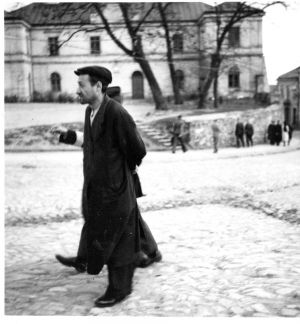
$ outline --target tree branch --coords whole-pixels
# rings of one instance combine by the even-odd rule
[[[131,23],[131,21],[128,14],[128,8],[129,4],[123,3],[119,3],[119,6],[122,12],[122,13],[125,23],[126,26],[130,36],[133,41],[134,41],[136,34],[134,29]]]
[[[101,27],[96,27],[91,29],[87,28],[81,28],[80,26],[80,29],[78,29],[71,34],[68,38],[58,45],[58,48],[62,47],[65,43],[66,43],[76,34],[80,32],[89,32],[101,29]]]
[[[155,3],[153,3],[144,16],[140,21],[136,27],[135,27],[134,31],[136,34],[139,30],[139,29],[141,26],[145,21],[150,14],[153,10],[155,7]]]
[[[100,16],[107,32],[113,41],[128,55],[132,57],[133,55],[133,51],[129,49],[116,37],[111,28],[107,20],[102,11],[102,10],[97,3],[93,3],[94,6],[97,12]]]

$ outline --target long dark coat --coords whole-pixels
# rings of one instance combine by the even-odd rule
[[[248,123],[245,125],[245,134],[249,136],[253,136],[254,132],[254,129],[252,124]]]
[[[82,211],[87,227],[88,266],[87,271],[91,274],[96,274],[100,272],[104,264],[109,264],[116,267],[134,262],[135,253],[139,251],[139,239],[138,210],[132,172],[141,162],[146,153],[145,147],[133,120],[126,110],[118,103],[106,95],[97,114],[91,126],[90,121],[91,108],[87,106],[85,117],[83,153],[84,153],[83,163],[84,179],[82,202]]]
[[[280,143],[282,140],[282,128],[281,124],[278,124],[274,125],[274,138],[275,142]]]
[[[268,139],[273,143],[275,140],[275,124],[270,124],[268,127],[267,133],[268,135]]]
[[[243,123],[240,122],[236,124],[235,135],[239,137],[239,136],[243,136],[244,134],[244,127]]]

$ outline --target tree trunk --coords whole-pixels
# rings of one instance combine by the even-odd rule
[[[214,99],[214,108],[218,108],[218,73],[217,73],[214,79],[213,89]]]
[[[174,97],[174,101],[176,105],[182,104],[183,102],[183,100],[180,91],[179,80],[177,80],[175,71],[174,64],[170,62],[169,61],[169,66],[172,82],[173,91]]]
[[[171,78],[175,105],[184,103],[181,95],[180,92],[180,87],[179,80],[177,80],[176,75],[173,59],[172,51],[170,42],[168,37],[167,44],[167,56],[170,73]]]
[[[216,53],[212,54],[211,59],[210,69],[208,73],[208,75],[204,84],[202,88],[199,96],[198,109],[206,108],[208,92],[210,88],[213,81],[214,80],[218,78],[218,73],[222,59],[220,55],[220,53]]]
[[[171,79],[174,98],[175,105],[179,104],[183,104],[183,100],[180,91],[180,85],[176,77],[176,74],[174,64],[172,48],[168,23],[165,10],[168,5],[166,5],[164,9],[162,3],[158,3],[158,7],[162,21],[163,26],[165,31],[165,37],[167,49],[167,57],[170,74]]]
[[[133,59],[139,64],[149,84],[156,107],[157,110],[167,110],[167,103],[165,99],[162,94],[161,90],[154,75],[150,65],[148,61],[145,59],[143,55],[139,55]]]
[[[203,86],[199,95],[198,109],[202,109],[206,107],[207,101],[208,92],[210,88],[211,84],[213,80],[212,74],[210,71],[209,74]]]

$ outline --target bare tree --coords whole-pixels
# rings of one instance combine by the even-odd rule
[[[102,25],[95,23],[95,26],[91,28],[89,24],[84,23],[74,31],[63,41],[59,44],[59,48],[66,43],[76,34],[82,32],[89,32],[102,29],[104,28],[112,40],[126,55],[130,56],[133,60],[139,64],[147,80],[152,93],[153,98],[157,110],[163,110],[167,109],[167,103],[163,95],[159,85],[147,58],[143,49],[143,31],[145,23],[150,14],[155,10],[155,3],[146,5],[143,3],[118,3],[122,18],[122,21],[119,21],[117,28],[105,15],[105,9],[111,4],[107,3],[89,2],[91,3],[78,3],[75,7],[70,3],[65,5],[65,7],[60,12],[60,16],[69,17],[68,23],[74,21],[74,14],[80,22],[80,17],[88,12],[95,11],[101,19]],[[131,41],[131,47],[117,37],[115,30],[119,28],[120,24],[125,27]],[[78,18],[78,12],[82,15]]]
[[[109,22],[105,16],[103,10],[103,5],[98,3],[93,3],[94,7],[101,18],[104,25],[104,27],[111,38],[127,55],[133,58],[135,62],[139,64],[144,74],[148,81],[153,97],[154,101],[156,105],[156,109],[161,110],[167,109],[167,104],[155,76],[143,50],[143,46],[141,29],[147,18],[153,10],[155,5],[154,4],[150,5],[148,9],[144,11],[139,10],[139,12],[143,12],[142,17],[138,20],[133,22],[132,17],[136,15],[136,11],[139,9],[136,4],[124,3],[119,3],[120,10],[121,10],[124,23],[131,40],[131,49],[129,48],[117,38]]]
[[[216,45],[214,51],[210,55],[210,65],[205,79],[200,90],[198,106],[200,109],[205,107],[209,90],[214,81],[213,91],[215,108],[218,106],[218,82],[219,70],[223,59],[223,55],[222,51],[225,39],[226,39],[231,29],[238,23],[250,17],[260,15],[260,16],[264,15],[264,12],[268,7],[279,4],[286,6],[284,2],[280,1],[273,1],[275,2],[268,3],[259,8],[252,7],[245,2],[241,2],[231,3],[230,11],[223,12],[222,5],[216,6],[214,12],[214,21],[216,25],[216,40],[215,38]],[[222,4],[226,6],[226,3]]]

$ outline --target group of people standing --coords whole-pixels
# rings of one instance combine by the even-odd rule
[[[292,137],[293,129],[291,125],[290,125],[285,121],[284,121],[283,126],[278,119],[276,125],[274,120],[273,119],[271,123],[268,127],[267,134],[268,141],[269,140],[271,145],[275,145],[275,144],[279,146],[282,141],[284,146],[286,146],[290,144]]]
[[[245,147],[244,135],[245,137],[246,135],[246,144],[249,148],[249,146],[253,146],[253,142],[254,128],[252,124],[248,121],[245,125],[241,122],[240,122],[238,118],[235,129],[236,142],[236,146],[239,148],[241,146]],[[214,120],[211,127],[212,131],[213,145],[213,153],[217,153],[218,151],[219,136],[220,132],[221,132],[216,120]]]
[[[253,146],[253,142],[254,128],[252,124],[249,121],[244,125],[238,118],[235,129],[236,143],[237,148],[239,148],[241,146],[245,147],[244,136],[246,136],[246,144],[249,148],[249,146]]]
[[[291,141],[292,137],[293,129],[285,120],[282,126],[279,120],[275,123],[274,119],[268,127],[267,133],[267,137],[271,145],[279,145],[282,141],[284,146],[289,145]],[[237,120],[235,127],[236,147],[238,148],[247,146],[248,147],[253,146],[254,127],[252,123],[248,120],[245,124],[238,119]],[[184,122],[179,115],[173,125],[171,133],[172,135],[171,141],[172,151],[174,154],[176,151],[176,147],[180,142],[182,149],[183,153],[187,151],[187,144],[184,137],[185,137],[186,133],[184,129]],[[216,153],[218,152],[219,139],[221,132],[217,120],[214,120],[211,126],[213,143],[213,152]]]

